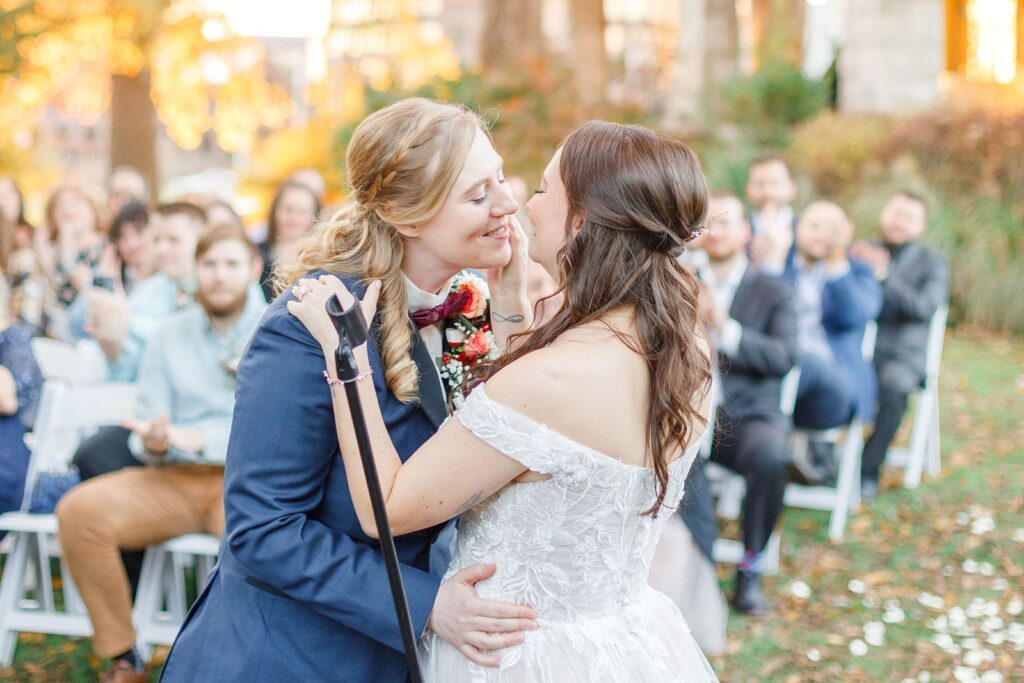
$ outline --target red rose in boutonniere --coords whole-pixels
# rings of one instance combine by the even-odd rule
[[[482,329],[471,336],[463,345],[463,351],[469,358],[474,360],[488,353],[491,348],[491,344],[488,338],[488,333]]]
[[[487,305],[487,299],[484,292],[477,283],[467,279],[460,284],[453,291],[467,295],[466,303],[464,305],[461,312],[466,318],[477,318],[483,316],[486,311]]]
[[[458,311],[449,315],[445,322],[445,336],[446,350],[439,362],[440,377],[453,395],[456,408],[461,404],[461,396],[458,391],[467,370],[480,361],[492,358],[496,355],[495,343],[488,318],[488,303],[489,295],[486,280],[468,271],[455,276],[449,292],[465,296],[465,302]]]

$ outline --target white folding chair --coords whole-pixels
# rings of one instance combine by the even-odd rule
[[[133,613],[136,632],[136,645],[142,657],[148,659],[154,646],[172,644],[183,622],[189,606],[186,595],[185,572],[189,566],[196,566],[196,589],[201,591],[217,558],[219,541],[216,537],[206,534],[188,534],[147,548],[140,577]]]
[[[741,513],[742,502],[746,492],[746,485],[743,477],[715,463],[706,462],[706,471],[717,497],[716,513],[718,517],[731,520],[738,519]],[[716,538],[713,548],[713,556],[716,562],[739,564],[746,553],[743,543],[734,539]],[[783,415],[791,416],[795,404],[800,372],[799,367],[795,367],[783,377],[780,393],[780,409]],[[764,565],[761,570],[766,574],[776,574],[779,568],[780,552],[780,529],[776,528],[773,532],[764,551]],[[707,458],[710,454],[710,440],[707,445]]]
[[[75,344],[42,337],[34,337],[31,342],[31,348],[45,380],[58,379],[73,384],[100,382],[106,379],[106,362],[99,346],[94,340],[81,340]]]
[[[53,599],[50,559],[60,555],[56,538],[57,522],[53,514],[28,514],[28,504],[40,472],[65,469],[73,448],[83,436],[101,426],[115,424],[134,414],[137,390],[136,385],[119,383],[72,385],[62,380],[47,380],[44,385],[36,421],[36,435],[31,452],[21,511],[0,515],[0,530],[9,532],[10,548],[0,581],[0,667],[11,664],[18,633],[26,631],[73,636],[86,636],[92,633],[91,624],[69,574],[61,560],[61,574],[63,582],[64,610],[57,610]]]
[[[932,315],[929,324],[926,352],[926,375],[923,388],[915,393],[917,397],[913,420],[909,447],[889,447],[885,461],[886,465],[904,468],[904,488],[915,488],[920,482],[923,471],[934,477],[940,473],[941,461],[940,447],[939,388],[938,379],[943,349],[948,307],[942,306]]]
[[[792,483],[787,486],[785,500],[786,506],[827,511],[831,513],[828,532],[831,540],[838,541],[842,539],[849,514],[856,509],[860,501],[860,459],[864,441],[863,432],[864,427],[862,419],[856,415],[846,427],[819,431],[793,429],[793,461],[806,460],[811,441],[836,443],[842,438],[843,442],[838,449],[839,459],[836,486],[808,486]],[[867,324],[862,340],[861,351],[864,358],[869,361],[873,358],[875,344],[877,336],[877,324],[872,321]]]

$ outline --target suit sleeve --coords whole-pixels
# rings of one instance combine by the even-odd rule
[[[795,365],[798,351],[796,314],[792,297],[788,288],[779,287],[774,301],[770,302],[772,309],[767,328],[763,330],[744,325],[736,354],[727,357],[731,368],[741,371],[766,376],[784,376]]]
[[[883,284],[884,306],[904,320],[926,322],[948,298],[948,264],[942,256],[933,256],[923,285],[915,286],[903,279],[898,272],[891,272]]]
[[[822,318],[825,329],[840,330],[847,330],[861,326],[878,317],[882,304],[882,291],[870,268],[866,264],[856,261],[851,261],[851,268],[845,275],[828,283],[823,294]]]
[[[324,359],[321,350],[299,322],[279,308],[267,315],[253,338],[240,367],[232,429],[227,456],[225,499],[229,550],[253,577],[334,621],[399,651],[403,648],[393,606],[384,560],[378,549],[310,516],[322,500],[324,485],[337,448],[331,395],[323,379]],[[402,574],[409,600],[414,628],[423,633],[441,580],[428,572],[403,564]]]

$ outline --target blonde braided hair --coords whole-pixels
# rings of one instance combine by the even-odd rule
[[[378,308],[378,346],[384,366],[385,381],[393,394],[404,403],[417,400],[419,373],[410,353],[413,331],[409,323],[407,297],[401,274],[405,242],[394,225],[410,225],[427,221],[437,214],[457,179],[478,129],[486,132],[481,118],[461,106],[420,98],[408,98],[369,115],[354,131],[346,156],[349,202],[328,219],[319,221],[299,245],[295,259],[275,266],[275,290],[280,292],[311,271],[326,270],[355,276],[365,281],[381,279],[382,287]]]

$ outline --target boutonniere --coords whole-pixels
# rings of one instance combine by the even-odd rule
[[[459,388],[467,371],[479,362],[497,358],[497,352],[489,318],[489,293],[486,280],[468,271],[456,276],[451,285],[450,295],[457,295],[463,304],[447,316],[445,324],[445,349],[439,362],[439,374],[456,406],[460,405],[462,397]]]

